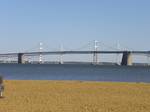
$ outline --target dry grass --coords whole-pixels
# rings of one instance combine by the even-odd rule
[[[150,84],[138,83],[139,84],[133,83],[120,83],[98,82],[92,82],[70,81],[5,81],[5,98],[1,99],[0,100],[0,112],[150,112]]]

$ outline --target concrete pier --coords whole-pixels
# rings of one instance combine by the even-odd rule
[[[98,64],[98,53],[94,52],[93,57],[93,64],[96,65]]]
[[[132,64],[132,56],[131,52],[127,51],[124,51],[123,54],[121,65],[124,66],[131,66]]]
[[[23,56],[25,54],[21,53],[18,53],[18,64],[23,64],[24,63]]]

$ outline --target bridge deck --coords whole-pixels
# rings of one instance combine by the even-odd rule
[[[47,51],[43,52],[22,52],[23,55],[29,56],[33,56],[41,54],[44,55],[50,55],[65,54],[92,54],[96,53],[101,54],[121,54],[125,52],[128,52],[134,54],[150,54],[150,51]],[[3,54],[0,54],[0,57],[14,56],[18,56],[19,53],[7,53]]]

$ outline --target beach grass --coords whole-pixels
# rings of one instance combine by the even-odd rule
[[[4,80],[5,87],[4,98],[0,98],[0,112],[150,112],[150,84],[142,83],[123,83],[115,82],[117,83],[111,82],[101,82],[67,81],[37,81],[29,80],[31,81],[21,80],[6,80],[5,82]]]

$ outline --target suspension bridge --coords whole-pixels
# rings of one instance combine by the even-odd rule
[[[85,45],[84,46],[77,49],[71,50],[64,50],[63,46],[61,45],[60,49],[58,50],[44,51],[43,48],[43,43],[39,43],[38,50],[39,51],[28,51],[22,52],[16,53],[18,52],[10,53],[1,53],[0,56],[1,61],[0,62],[2,63],[6,62],[4,61],[7,57],[9,59],[8,63],[11,62],[17,63],[20,64],[31,63],[27,60],[24,58],[31,57],[29,58],[37,56],[38,58],[37,62],[40,64],[44,63],[43,58],[43,56],[52,55],[58,55],[60,56],[59,61],[60,64],[64,64],[63,56],[64,57],[66,55],[72,55],[76,54],[78,55],[83,54],[88,55],[92,55],[92,59],[91,63],[95,65],[99,64],[103,61],[98,60],[101,55],[103,54],[107,54],[107,55],[111,54],[115,54],[116,56],[121,55],[122,55],[122,57],[119,63],[117,61],[118,65],[126,66],[130,66],[133,65],[133,55],[141,55],[146,56],[149,60],[150,55],[150,51],[145,51],[129,50],[125,49],[127,48],[122,49],[118,43],[116,49],[115,47],[107,46],[108,50],[99,50],[99,43],[104,46],[106,46],[106,45],[97,41],[94,41],[92,44],[93,47],[90,47],[93,49],[87,50],[82,50],[82,48],[86,48],[84,47],[91,45],[91,43],[89,43]],[[12,61],[11,58],[16,59],[16,61]],[[117,56],[116,58],[118,58]],[[110,49],[112,50],[109,50]]]

